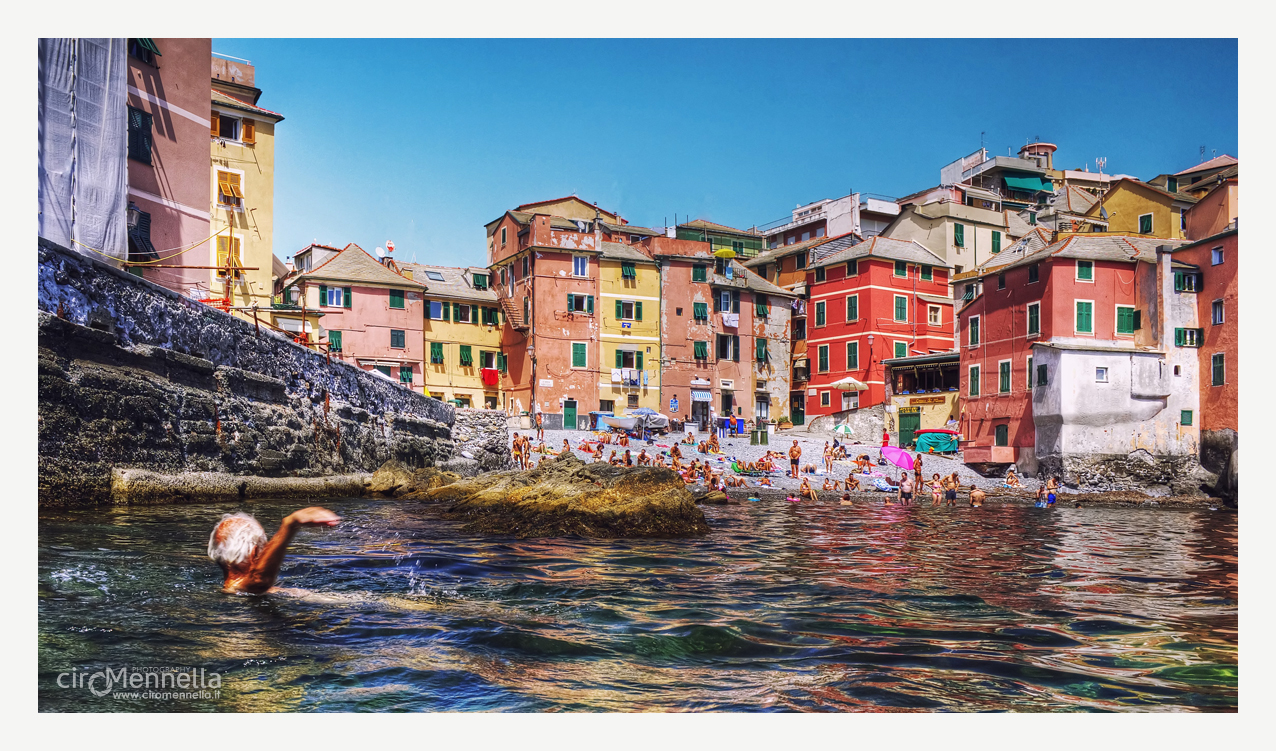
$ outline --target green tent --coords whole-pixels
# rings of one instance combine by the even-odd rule
[[[916,436],[916,452],[921,453],[929,453],[932,446],[935,453],[952,453],[958,450],[958,437],[945,433],[925,433]]]

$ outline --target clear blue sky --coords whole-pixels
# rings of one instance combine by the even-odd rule
[[[743,228],[781,218],[797,204],[858,191],[900,196],[938,183],[939,167],[978,148],[982,130],[991,153],[1004,154],[1037,137],[1059,145],[1055,167],[1078,168],[1105,155],[1108,171],[1148,178],[1194,165],[1203,144],[1210,153],[1238,155],[1238,52],[1236,40],[951,41],[831,40],[772,41],[698,40],[509,41],[429,40],[213,40],[213,51],[252,60],[265,107],[286,115],[277,132],[274,249],[282,259],[311,242],[358,243],[369,250],[393,239],[398,258],[453,265],[485,263],[483,225],[517,204],[575,194],[647,227],[689,215]]]

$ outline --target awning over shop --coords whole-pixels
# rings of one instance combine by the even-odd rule
[[[291,333],[301,333],[303,330],[303,322],[298,319],[278,317],[275,324],[280,328]],[[307,320],[304,324],[304,330],[307,334],[312,332],[312,324]]]
[[[1021,191],[1030,192],[1037,192],[1042,191],[1049,192],[1053,192],[1053,187],[1051,183],[1035,175],[1006,175],[1004,178],[1008,188]]]
[[[712,394],[708,391],[703,391],[691,390],[691,397],[693,402],[712,402]]]

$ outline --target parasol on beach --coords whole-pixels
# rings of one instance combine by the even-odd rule
[[[881,456],[896,466],[908,470],[912,470],[914,466],[913,456],[906,451],[900,448],[891,446],[885,446],[880,449]]]

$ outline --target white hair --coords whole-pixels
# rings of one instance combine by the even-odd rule
[[[266,544],[268,539],[262,526],[249,514],[242,512],[232,514],[225,514],[209,536],[208,556],[224,568],[236,567],[247,562],[256,548]]]

